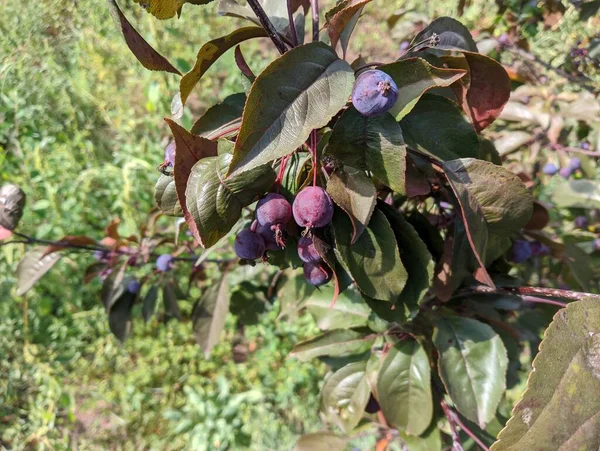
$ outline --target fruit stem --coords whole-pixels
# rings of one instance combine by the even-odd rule
[[[317,133],[314,129],[311,133],[311,145],[313,157],[313,186],[317,186],[317,176],[319,168],[318,161],[318,152]]]
[[[284,54],[288,50],[284,42],[277,32],[273,24],[268,17],[258,0],[248,0],[248,3],[258,18],[261,24],[267,33],[267,34],[276,47],[280,54]]]
[[[311,0],[312,17],[313,27],[313,42],[315,42],[319,41],[319,9],[318,0]]]
[[[298,37],[295,25],[292,8],[292,0],[287,0],[288,17],[289,21],[289,25],[291,33],[292,43],[293,47],[299,46],[298,45],[299,41],[298,42]]]

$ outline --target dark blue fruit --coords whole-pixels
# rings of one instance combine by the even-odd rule
[[[286,224],[291,220],[292,214],[292,207],[285,197],[276,193],[269,193],[258,202],[256,210],[256,218],[261,226],[265,226],[282,225]]]
[[[322,260],[315,247],[312,238],[306,237],[300,237],[298,244],[298,254],[301,260],[306,263],[316,263]]]
[[[551,175],[553,175],[557,173],[559,169],[558,168],[555,164],[552,163],[548,163],[544,165],[543,170],[544,174]]]
[[[365,116],[370,117],[382,115],[393,107],[396,102],[398,95],[398,88],[393,79],[385,72],[378,70],[368,70],[361,73],[356,80],[353,90],[352,97],[352,102],[354,106],[359,112]]]
[[[135,280],[131,280],[128,284],[127,289],[128,292],[133,294],[137,294],[139,291],[141,287],[141,285],[139,281]]]
[[[530,243],[530,247],[531,249],[532,255],[537,256],[543,256],[547,255],[551,252],[550,251],[549,247],[544,244],[537,241],[535,241]]]
[[[305,263],[303,267],[304,276],[309,283],[317,287],[325,284],[331,280],[332,275],[331,270],[327,266],[322,263]]]
[[[588,227],[589,225],[589,221],[587,217],[585,216],[577,216],[575,219],[575,225],[577,228],[584,229]]]
[[[575,157],[569,161],[568,166],[571,170],[573,172],[581,168],[581,161],[579,158]]]
[[[334,209],[333,203],[330,197],[325,190],[320,187],[315,186],[311,186],[302,190],[296,197],[293,204],[293,215],[296,222],[299,226],[308,228],[315,227],[323,227],[331,222],[333,217]]]
[[[531,246],[529,242],[524,240],[514,240],[512,248],[512,255],[511,260],[516,263],[521,263],[529,259],[532,255],[532,251]]]
[[[378,402],[373,396],[372,393],[369,398],[368,402],[365,408],[365,412],[371,414],[377,413],[380,409],[380,406]]]
[[[594,240],[593,245],[595,251],[598,252],[600,251],[600,238]]]
[[[262,237],[265,243],[266,250],[275,251],[283,249],[277,244],[276,234],[275,231],[270,228],[272,227],[266,226],[258,225],[256,230]]]
[[[559,172],[560,176],[565,177],[563,178],[568,178],[572,175],[573,171],[571,168],[567,167],[562,167]]]
[[[260,234],[249,229],[244,229],[236,236],[234,244],[234,250],[236,254],[240,259],[251,260],[255,260],[262,257],[266,249],[265,241]]]
[[[173,259],[172,255],[168,254],[162,254],[157,258],[156,263],[156,268],[161,272],[165,272],[169,271],[172,267],[173,263]]]
[[[165,164],[170,167],[173,167],[175,162],[175,156],[176,146],[174,141],[171,141],[167,146],[165,150]]]

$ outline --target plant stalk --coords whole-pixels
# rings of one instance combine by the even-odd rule
[[[313,42],[315,42],[319,41],[319,7],[318,0],[311,0],[312,19],[313,27]]]
[[[287,48],[284,42],[276,30],[273,24],[268,17],[258,0],[248,0],[248,3],[258,18],[261,24],[267,33],[267,34],[279,52],[282,56],[287,50]]]

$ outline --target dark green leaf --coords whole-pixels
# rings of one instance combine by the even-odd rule
[[[169,216],[180,217],[184,215],[178,200],[174,177],[161,174],[156,184],[154,194],[155,202],[158,208],[165,214]]]
[[[302,361],[308,361],[316,357],[323,356],[331,356],[338,357],[361,353],[369,349],[375,339],[375,335],[365,333],[360,331],[349,329],[334,329],[323,334],[302,342],[296,344],[290,354]]]
[[[221,102],[209,108],[194,124],[191,129],[191,133],[205,137],[209,137],[216,130],[228,124],[236,119],[241,117],[246,99],[245,93],[236,93],[227,97]]]
[[[326,380],[321,391],[321,402],[323,414],[332,422],[336,423],[344,432],[348,433],[357,426],[362,417],[371,392],[369,385],[365,377],[366,362],[362,361],[348,364],[329,376]]]
[[[346,289],[338,298],[332,307],[332,301],[334,293],[334,289],[330,284],[318,290],[316,290],[302,303],[302,307],[306,308],[309,313],[313,316],[318,327],[323,330],[348,328],[366,326],[369,318],[370,310],[361,295],[353,289]]]
[[[236,316],[241,323],[245,325],[254,325],[258,323],[260,315],[265,312],[267,303],[264,291],[261,287],[255,285],[248,281],[242,281],[231,295],[231,305],[230,310],[232,314]]]
[[[431,380],[429,359],[423,347],[416,340],[406,339],[394,345],[385,358],[380,369],[377,385],[377,390],[379,402],[384,415],[389,424],[398,429],[412,435],[420,435],[426,430],[432,421],[433,413],[433,405],[431,389]]]
[[[287,163],[285,172],[282,179],[280,187],[280,193],[286,197],[290,203],[293,203],[295,195],[299,190],[304,180],[302,176],[305,164],[309,158],[309,153],[293,153]]]
[[[596,181],[583,179],[579,180],[564,181],[554,186],[552,193],[552,200],[557,207],[568,208],[584,208],[589,209],[596,208],[600,208],[600,183]]]
[[[192,70],[184,75],[181,79],[180,84],[180,91],[182,104],[185,104],[190,94],[196,85],[209,68],[228,50],[234,47],[245,40],[268,36],[262,27],[246,27],[237,29],[228,35],[215,39],[204,44],[196,56],[196,62]]]
[[[479,142],[476,132],[455,103],[445,97],[429,94],[425,94],[411,111],[400,123],[406,142],[411,148],[422,151],[443,160],[470,157],[476,158],[479,153]]]
[[[61,254],[57,253],[46,254],[47,247],[35,247],[27,252],[23,258],[19,263],[16,270],[17,284],[17,296],[21,296],[31,289],[40,278],[47,273],[62,256]]]
[[[406,447],[407,451],[439,451],[443,449],[442,444],[442,437],[436,421],[433,421],[427,430],[419,436],[414,436],[401,432],[400,435],[402,441]]]
[[[402,194],[406,193],[405,178],[406,150],[401,128],[390,114],[377,117],[368,118],[359,113],[355,108],[351,107],[345,111],[335,125],[325,152],[338,160],[342,164],[362,170],[371,171],[376,178],[396,192]]]
[[[586,21],[590,18],[594,16],[600,9],[600,0],[594,0],[580,4],[579,19],[581,21]]]
[[[179,71],[165,58],[161,55],[151,46],[150,46],[130,23],[124,15],[115,0],[108,0],[109,9],[116,23],[124,38],[127,45],[137,59],[146,69],[160,71],[164,71],[176,74],[181,75]]]
[[[399,89],[398,98],[394,106],[389,112],[399,121],[404,118],[415,106],[423,94],[429,90],[438,87],[446,87],[451,85],[460,79],[466,74],[466,70],[458,69],[439,68],[431,65],[422,58],[408,58],[389,64],[380,67],[379,69],[389,74],[395,81]]]
[[[360,290],[366,295],[375,299],[391,301],[402,292],[407,280],[407,273],[401,261],[393,230],[385,217],[379,210],[375,210],[367,228],[359,238],[352,244],[352,238],[353,230],[351,220],[343,213],[337,210],[334,217],[335,240],[338,252]]]
[[[303,275],[299,272],[289,269],[284,271],[278,284],[277,293],[277,297],[279,301],[280,309],[279,318],[290,316],[300,308],[303,301],[307,299],[316,289],[315,287],[307,283]]]
[[[348,440],[345,438],[330,432],[316,432],[318,433],[307,434],[300,437],[292,451],[344,451]]]
[[[352,224],[353,229],[352,244],[361,235],[368,224],[376,203],[376,190],[371,178],[366,175],[364,171],[347,166],[335,171],[331,176],[327,184],[327,191],[335,203],[347,213]]]
[[[493,418],[506,387],[506,371],[508,363],[507,353],[501,338],[495,333],[491,327],[473,319],[454,316],[448,316],[437,321],[433,339],[439,353],[439,368],[440,376],[449,395],[459,411],[466,417],[483,428]]]
[[[136,295],[125,291],[112,307],[108,313],[108,321],[111,332],[123,343],[131,333],[132,329],[132,322],[131,318],[132,310],[135,301]]]
[[[269,65],[257,78],[250,91],[244,111],[242,126],[235,145],[234,156],[229,173],[241,173],[291,153],[305,142],[312,130],[325,126],[330,120],[346,103],[351,93],[354,81],[354,74],[348,63],[338,58],[334,51],[327,45],[319,42],[315,42],[292,49]]]
[[[0,189],[0,227],[11,231],[16,228],[22,216],[26,201],[26,195],[17,185],[11,184],[5,184]]]
[[[218,342],[224,328],[226,319],[229,312],[230,296],[229,289],[225,273],[219,283],[215,283],[206,289],[201,298],[194,307],[192,314],[193,329],[197,343],[202,347],[206,358],[208,358],[213,348]]]
[[[173,282],[169,281],[163,285],[163,301],[167,318],[175,318],[181,321],[182,319],[178,303],[178,297],[175,286]]]
[[[567,243],[564,248],[564,259],[569,269],[571,276],[578,285],[585,291],[590,291],[591,287],[591,283],[594,279],[594,266],[591,257],[579,246],[573,243]]]
[[[188,209],[198,232],[198,240],[205,248],[213,245],[233,227],[240,217],[243,208],[251,204],[258,195],[267,191],[272,185],[275,179],[275,174],[272,168],[266,165],[261,166],[244,173],[227,177],[225,175],[232,159],[232,155],[225,152],[216,157],[206,158],[197,162],[194,166],[189,177],[185,194]]]
[[[600,356],[600,303],[595,300],[583,300],[570,304],[555,315],[552,323],[546,331],[538,353],[533,363],[533,370],[527,382],[527,389],[513,410],[511,419],[500,433],[497,441],[492,447],[492,451],[538,449],[583,450],[597,450],[600,446]]]
[[[435,34],[439,36],[439,43],[434,47],[444,49],[460,49],[472,52],[478,52],[477,47],[468,29],[458,21],[449,17],[441,17],[435,20],[415,37],[410,45],[413,45],[428,40]],[[426,45],[432,47],[434,45]]]
[[[142,315],[145,322],[148,322],[155,312],[159,293],[159,290],[157,286],[153,285],[149,289],[144,298],[142,308]]]

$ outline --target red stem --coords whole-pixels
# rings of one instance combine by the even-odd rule
[[[319,168],[318,159],[318,152],[317,133],[314,129],[311,133],[311,145],[313,156],[313,186],[317,186],[317,176]]]
[[[292,6],[292,0],[287,0],[288,17],[289,21],[290,30],[291,32],[292,44],[294,47],[298,46],[299,41],[298,40],[297,32],[295,26],[293,15]]]

